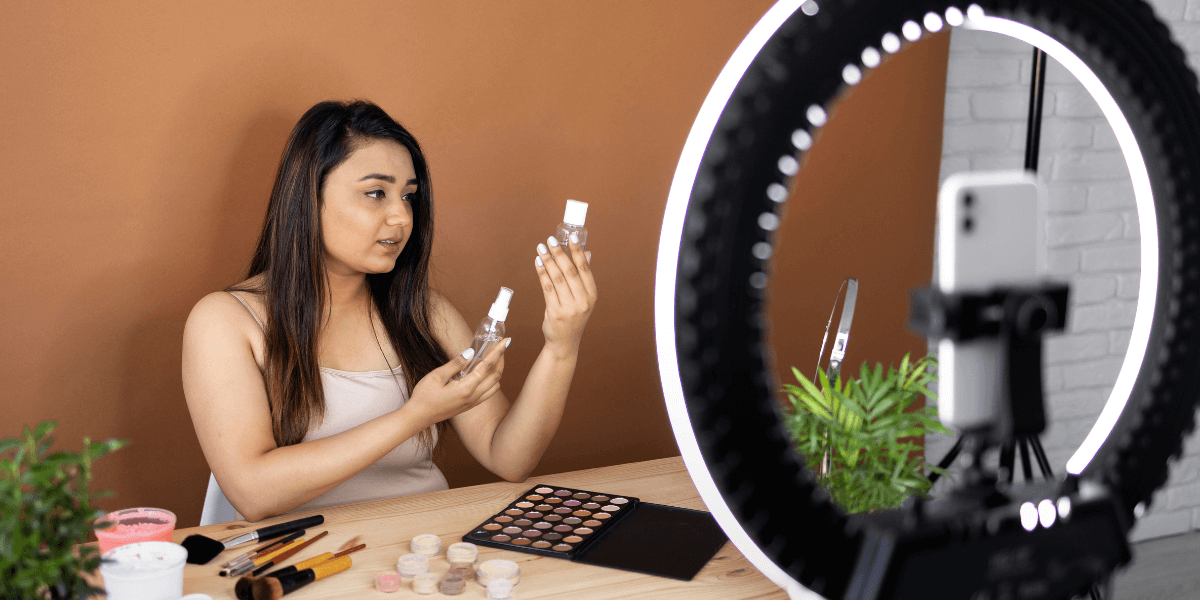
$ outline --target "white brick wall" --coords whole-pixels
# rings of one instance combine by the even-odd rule
[[[1087,434],[1108,397],[1127,348],[1136,304],[1139,270],[1138,223],[1129,175],[1115,137],[1094,100],[1063,67],[1049,60],[1038,171],[1049,192],[1046,221],[1047,267],[1050,274],[1072,284],[1071,313],[1066,333],[1048,341],[1045,356],[1045,388],[1051,425],[1041,438],[1056,474],[1065,472],[1065,463]],[[1023,163],[1033,49],[1025,43],[996,34],[958,29],[952,33],[948,71],[941,178],[966,170],[1020,169]],[[1133,530],[1135,540],[1174,534],[1200,528],[1200,435],[1188,440],[1184,458],[1172,468],[1171,479]],[[1200,0],[1150,0],[1187,52],[1193,68],[1200,64]],[[926,438],[930,461],[939,460],[949,449],[953,439],[932,434]]]

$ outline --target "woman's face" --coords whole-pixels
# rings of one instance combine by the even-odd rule
[[[352,275],[363,273],[384,273],[392,270],[412,231],[412,203],[418,190],[416,175],[410,154],[406,148],[393,140],[372,139],[362,143],[346,160],[327,175],[323,190],[322,229],[326,264],[331,274]]]

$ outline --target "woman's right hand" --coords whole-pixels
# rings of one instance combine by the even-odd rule
[[[444,365],[430,372],[418,382],[405,406],[417,410],[433,424],[450,418],[471,409],[491,397],[500,390],[500,380],[504,366],[503,356],[511,338],[507,338],[501,343],[497,343],[488,355],[473,368],[466,376],[459,379],[453,379],[468,363],[473,355],[459,354]]]

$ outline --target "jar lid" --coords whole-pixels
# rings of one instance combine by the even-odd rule
[[[103,577],[132,581],[146,580],[162,576],[166,572],[181,568],[188,556],[188,552],[183,546],[171,542],[149,541],[123,545],[112,549],[102,555],[102,561],[100,568]]]

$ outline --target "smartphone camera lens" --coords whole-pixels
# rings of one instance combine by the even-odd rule
[[[974,198],[973,194],[968,193],[963,196],[963,200],[964,206],[968,207],[972,206],[974,202]]]
[[[969,232],[973,231],[973,219],[969,217],[964,219],[963,224],[964,231]]]

